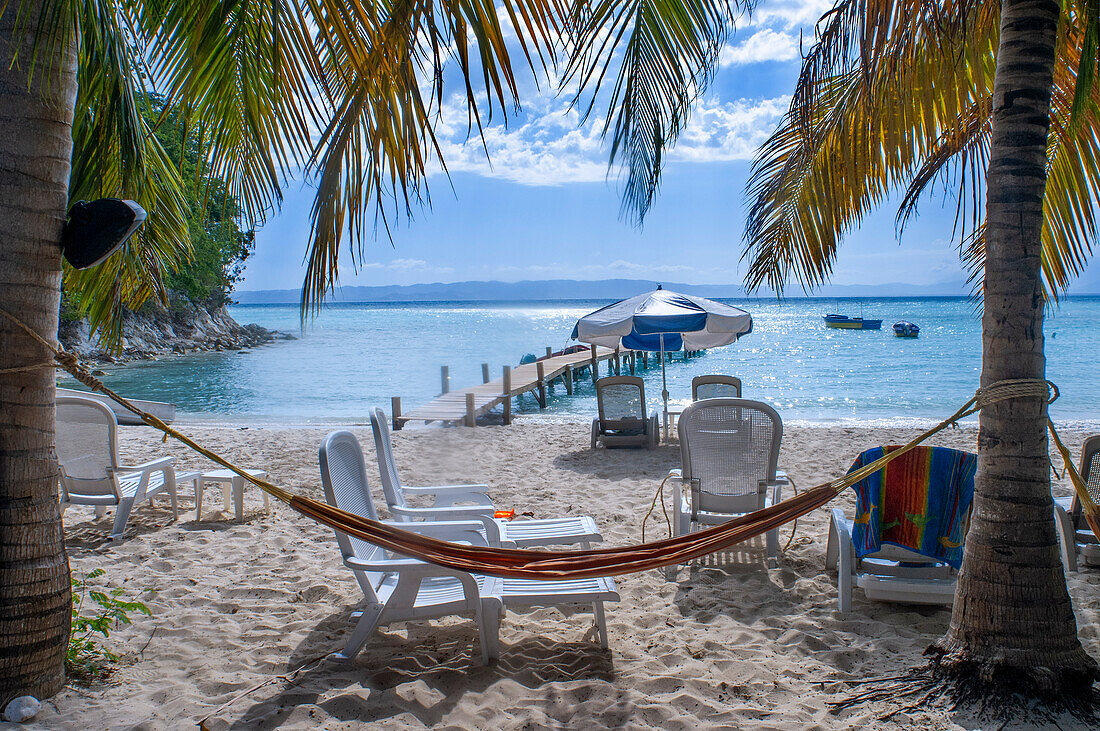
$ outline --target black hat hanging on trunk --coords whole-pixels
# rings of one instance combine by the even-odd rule
[[[75,269],[84,269],[100,263],[125,243],[128,239],[147,218],[146,211],[134,201],[114,198],[105,198],[89,202],[79,201],[72,206],[62,233],[61,246],[66,259]]]

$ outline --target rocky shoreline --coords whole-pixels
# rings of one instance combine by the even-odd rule
[[[59,339],[66,349],[87,361],[98,363],[118,363],[142,360],[155,360],[162,357],[195,352],[237,350],[253,347],[275,341],[296,339],[293,335],[267,329],[257,324],[241,325],[232,318],[224,306],[210,308],[187,301],[175,304],[172,311],[160,306],[143,308],[141,312],[126,312],[123,328],[123,346],[121,352],[113,353],[103,350],[91,334],[87,320],[62,322],[59,331]]]

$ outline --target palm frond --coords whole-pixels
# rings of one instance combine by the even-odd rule
[[[745,283],[751,289],[766,284],[780,292],[792,277],[808,290],[824,282],[830,273],[840,239],[873,207],[901,187],[905,191],[897,218],[900,229],[928,189],[938,181],[956,195],[955,235],[973,287],[980,292],[984,259],[984,182],[988,158],[999,6],[962,4],[968,13],[948,12],[952,3],[899,5],[889,13],[877,2],[844,2],[824,18],[818,42],[807,57],[788,116],[759,154],[749,186],[754,202],[749,217],[745,255],[751,261]],[[1044,295],[1053,302],[1078,275],[1089,257],[1096,234],[1098,144],[1094,133],[1100,96],[1085,78],[1078,77],[1093,21],[1070,2],[1064,8],[1052,102],[1042,261]]]
[[[141,28],[149,41],[151,83],[167,98],[168,106],[179,111],[189,131],[194,129],[207,156],[204,174],[225,183],[225,193],[236,200],[249,228],[261,223],[281,201],[281,188],[288,172],[296,171],[305,160],[319,114],[312,80],[320,76],[307,20],[291,0],[127,0],[136,4]]]
[[[581,104],[587,95],[583,116],[586,120],[598,103],[608,107],[602,133],[611,137],[610,167],[618,166],[625,177],[621,213],[641,225],[657,193],[665,152],[672,147],[688,122],[691,104],[704,92],[717,70],[719,52],[732,26],[735,14],[751,8],[753,3],[718,0],[602,0],[589,9],[588,3],[579,3],[573,17],[571,45],[563,85],[576,84],[574,104]],[[614,72],[615,83],[605,95],[604,82]]]
[[[425,178],[446,165],[435,131],[444,98],[444,78],[449,69],[454,69],[464,89],[470,131],[479,133],[498,114],[504,121],[519,102],[515,71],[506,41],[505,18],[516,32],[528,67],[546,72],[553,63],[566,9],[558,0],[512,0],[503,4],[503,18],[492,0],[395,0],[364,5],[352,0],[304,0],[306,12],[318,28],[315,45],[332,115],[316,140],[305,171],[319,186],[311,214],[312,232],[302,296],[302,317],[315,312],[337,282],[340,251],[348,236],[353,265],[360,263],[371,228],[380,224],[388,235],[399,216],[411,217],[415,209],[430,202]]]
[[[81,4],[79,19],[81,46],[77,69],[78,93],[73,132],[73,166],[70,181],[70,201],[89,200],[104,197],[120,197],[135,200],[149,212],[147,224],[101,266],[78,272],[65,265],[64,286],[85,309],[91,327],[105,347],[116,350],[121,344],[121,330],[125,309],[136,309],[152,296],[164,301],[162,274],[181,265],[191,254],[183,189],[175,164],[170,160],[146,122],[142,106],[150,101],[143,91],[139,60],[134,53],[142,38],[135,32],[129,8],[114,0],[94,0]]]
[[[873,208],[920,171],[922,161],[949,148],[952,141],[970,139],[960,119],[991,94],[992,68],[981,63],[991,52],[996,39],[997,13],[971,3],[934,6],[924,3],[894,7],[883,2],[843,3],[822,19],[818,41],[807,56],[791,106],[778,131],[762,146],[747,187],[752,203],[748,219],[744,257],[750,260],[745,284],[750,290],[766,285],[781,293],[792,278],[808,291],[823,283],[830,273],[841,238]],[[965,13],[945,12],[948,5]]]

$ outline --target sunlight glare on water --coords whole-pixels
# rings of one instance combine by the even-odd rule
[[[502,364],[517,365],[525,352],[539,355],[574,344],[568,339],[577,318],[608,303],[568,301],[531,303],[332,304],[301,333],[297,305],[232,306],[231,313],[240,323],[255,323],[299,337],[246,351],[197,354],[110,368],[104,382],[126,395],[176,403],[182,420],[231,420],[289,423],[365,422],[372,407],[390,408],[390,396],[401,395],[405,411],[440,393],[440,365],[449,365],[452,390],[481,382],[481,363],[488,362],[492,379],[500,378]],[[755,330],[736,343],[684,362],[677,353],[667,367],[671,402],[681,407],[689,402],[691,377],[706,373],[727,373],[743,379],[745,396],[771,403],[788,422],[884,421],[916,423],[945,417],[973,394],[979,380],[981,347],[979,315],[975,305],[963,299],[920,298],[912,299],[865,299],[729,300],[753,314]],[[1100,422],[1100,400],[1095,391],[1094,354],[1100,351],[1100,297],[1071,298],[1047,316],[1045,327],[1049,377],[1059,385],[1063,396],[1053,408],[1054,418],[1074,422]],[[565,420],[586,420],[595,413],[594,388],[585,380],[571,398],[558,384],[544,412],[530,395],[517,400],[516,413]],[[821,316],[834,311],[859,316],[861,305],[864,316],[884,320],[880,332],[825,329]],[[661,369],[652,368],[644,374],[650,409],[659,408]],[[921,326],[919,339],[895,338],[890,324],[903,318]]]

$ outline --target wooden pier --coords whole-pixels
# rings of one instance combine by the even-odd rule
[[[441,395],[406,414],[401,413],[400,397],[392,397],[393,429],[399,429],[409,421],[462,423],[468,426],[475,426],[477,417],[486,413],[499,404],[503,404],[504,424],[511,423],[512,398],[527,393],[535,394],[541,408],[546,408],[548,388],[557,380],[563,384],[568,394],[572,394],[576,381],[589,376],[594,382],[599,376],[600,363],[606,363],[611,373],[630,372],[649,366],[650,354],[591,346],[591,349],[564,355],[551,356],[551,348],[547,347],[547,356],[535,362],[514,367],[504,366],[501,379],[489,381],[489,364],[482,364],[483,384],[454,391],[450,390],[448,365],[441,368]]]

